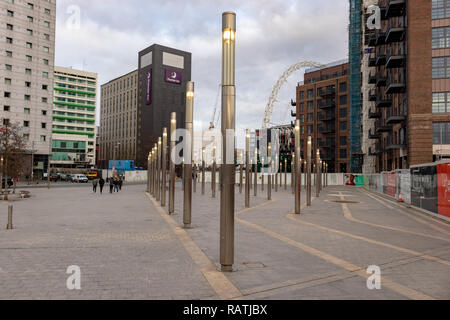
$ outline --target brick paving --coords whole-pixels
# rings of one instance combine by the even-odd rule
[[[300,216],[292,216],[294,201],[290,189],[272,193],[273,201],[269,203],[259,187],[258,198],[251,196],[251,205],[258,208],[244,210],[244,197],[236,190],[236,239],[235,272],[226,275],[235,287],[239,289],[245,299],[407,299],[412,297],[395,288],[408,288],[435,299],[450,299],[450,225],[439,223],[421,214],[375,199],[373,194],[357,188],[341,187],[328,187],[310,207],[304,207]],[[0,203],[0,299],[218,299],[217,294],[171,228],[144,193],[145,185],[126,185],[119,194],[92,194],[90,187],[63,187],[48,189],[31,189],[33,198],[14,201],[14,230],[6,231],[6,203]],[[193,196],[192,229],[186,229],[187,233],[213,264],[219,263],[219,187],[215,199],[211,199],[210,184],[206,188],[207,194],[202,197],[199,183]],[[342,267],[346,263],[365,270],[370,265],[379,265],[382,273],[382,290],[367,290],[365,278],[359,273]],[[71,265],[79,265],[82,273],[81,290],[70,291],[66,287],[66,268]],[[182,226],[182,200],[181,185],[177,182],[175,214],[171,217]],[[329,201],[340,199],[341,195],[358,203],[346,205],[350,213],[345,211],[342,204]],[[394,290],[383,285],[384,276],[394,283]],[[406,250],[394,250],[392,245]],[[330,256],[341,261],[336,263]]]

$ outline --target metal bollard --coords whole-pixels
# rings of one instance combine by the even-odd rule
[[[13,228],[12,218],[13,212],[13,205],[8,205],[8,217],[7,230],[12,230]]]

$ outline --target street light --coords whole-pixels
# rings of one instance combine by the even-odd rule
[[[261,181],[262,179],[261,184],[261,191],[264,192],[265,176],[265,171],[264,156],[262,156],[261,159]]]
[[[188,81],[186,85],[186,93],[185,128],[187,132],[187,139],[184,150],[185,150],[184,155],[185,160],[183,174],[184,172],[184,192],[183,215],[183,222],[185,228],[190,228],[191,224],[192,208],[192,146],[193,124],[194,91],[194,82]]]
[[[151,175],[150,171],[151,161],[151,153],[148,154],[147,163],[147,187],[146,192],[149,193],[150,191],[150,183]]]
[[[267,192],[269,202],[271,200],[272,184],[272,170],[271,151],[271,144],[269,141],[268,146],[268,167],[269,171],[268,177],[268,181]]]
[[[243,151],[241,151],[241,157],[240,155],[241,162],[239,168],[240,166],[240,178],[239,189],[239,193],[242,194],[243,184],[243,172],[244,162],[244,158]]]
[[[316,195],[317,199],[320,195],[320,156],[320,151],[321,150],[317,149],[315,163],[315,169],[316,179],[315,183]]]
[[[202,150],[202,195],[206,194],[205,193],[205,147],[203,147]]]
[[[258,174],[258,150],[259,149],[255,148],[254,169],[254,195],[256,198],[257,194],[257,189],[258,182],[257,178]]]
[[[250,207],[250,185],[251,181],[250,174],[250,136],[248,128],[246,131],[246,148],[245,169],[245,197],[245,207],[248,208]]]
[[[212,198],[215,198],[216,196],[216,146],[214,146],[213,149],[213,159],[211,177],[211,182],[212,194]]]
[[[300,167],[301,163],[300,144],[300,120],[296,120],[295,133],[295,168],[296,176],[295,181],[296,179],[295,188],[295,214],[300,214],[301,206],[301,171]]]
[[[162,150],[162,173],[161,194],[161,206],[165,208],[166,202],[166,180],[167,152],[167,129],[165,126],[163,129]]]
[[[222,127],[222,136],[226,140],[222,144],[222,156],[225,160],[221,167],[221,177],[220,182],[221,186],[220,209],[220,258],[221,270],[224,272],[231,272],[233,267],[234,259],[234,238],[235,176],[235,163],[228,163],[228,155],[227,150],[234,152],[235,148],[234,134],[235,126],[235,45],[236,19],[236,15],[232,12],[225,12],[222,16]],[[227,135],[227,130],[233,130],[233,136]]]
[[[170,174],[169,197],[169,214],[170,214],[174,213],[174,198],[175,192],[174,194],[175,188],[175,164],[172,158],[175,149],[176,141],[176,113],[172,111],[171,116],[170,141],[170,157],[169,155],[170,161]]]
[[[306,163],[307,179],[307,206],[311,206],[311,170],[312,142],[312,137],[310,136],[308,136],[307,149],[307,165]]]

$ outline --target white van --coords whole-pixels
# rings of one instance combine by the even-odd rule
[[[86,175],[80,174],[76,174],[72,175],[72,180],[73,182],[84,183],[88,183],[89,180],[88,179]]]

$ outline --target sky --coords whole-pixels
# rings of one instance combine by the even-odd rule
[[[325,64],[338,60],[346,59],[348,54],[348,0],[155,0],[57,0],[55,65],[98,73],[99,86],[117,77],[137,69],[137,52],[155,43],[187,51],[192,53],[192,79],[195,83],[195,93],[194,120],[196,129],[207,128],[211,120],[221,79],[221,12],[235,11],[237,23],[236,39],[236,131],[261,127],[267,102],[273,87],[283,72],[290,66],[298,62],[310,60]],[[272,124],[288,124],[292,119],[290,101],[295,98],[295,87],[303,78],[303,71],[299,70],[291,76],[280,91],[271,120]]]

